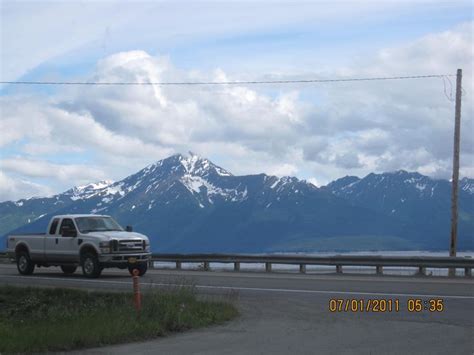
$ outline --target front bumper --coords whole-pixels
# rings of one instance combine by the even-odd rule
[[[103,254],[99,255],[99,263],[116,264],[121,264],[128,263],[130,259],[134,259],[138,263],[149,262],[151,255],[151,253],[115,253],[111,254]]]

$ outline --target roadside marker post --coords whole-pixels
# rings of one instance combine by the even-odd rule
[[[134,268],[132,277],[133,283],[134,302],[137,313],[140,313],[141,309],[141,297],[139,281],[139,270]]]

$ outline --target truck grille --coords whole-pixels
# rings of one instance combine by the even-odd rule
[[[120,240],[118,246],[118,250],[119,252],[138,251],[143,251],[144,249],[144,244],[142,240]]]

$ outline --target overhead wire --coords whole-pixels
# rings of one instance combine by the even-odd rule
[[[242,81],[221,81],[185,82],[109,82],[100,82],[88,81],[84,82],[68,81],[0,81],[0,84],[23,85],[82,85],[127,86],[152,85],[163,86],[172,86],[217,85],[244,85],[267,84],[275,84],[318,83],[356,82],[361,81],[374,81],[397,80],[436,78],[445,78],[456,75],[448,74],[432,74],[430,75],[418,75],[402,76],[380,77],[341,78],[317,79],[276,80],[264,80]]]

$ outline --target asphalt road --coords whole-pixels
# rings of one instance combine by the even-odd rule
[[[224,325],[178,334],[152,341],[92,349],[77,353],[103,354],[274,354],[474,354],[474,280],[463,278],[406,277],[353,275],[305,275],[281,273],[180,271],[174,270],[151,270],[141,279],[142,289],[175,287],[181,285],[194,285],[202,298],[223,299],[236,304],[242,314],[239,318]],[[64,276],[58,268],[36,269],[34,275],[26,277],[18,275],[14,265],[0,265],[0,284],[10,284],[116,290],[131,290],[131,280],[126,271],[116,270],[106,270],[100,279],[90,280],[83,278],[78,271],[74,276]],[[396,312],[329,312],[330,299],[354,299],[366,301],[372,299],[399,300],[400,310]],[[407,307],[408,299],[442,299],[445,308],[440,312],[408,312]]]

